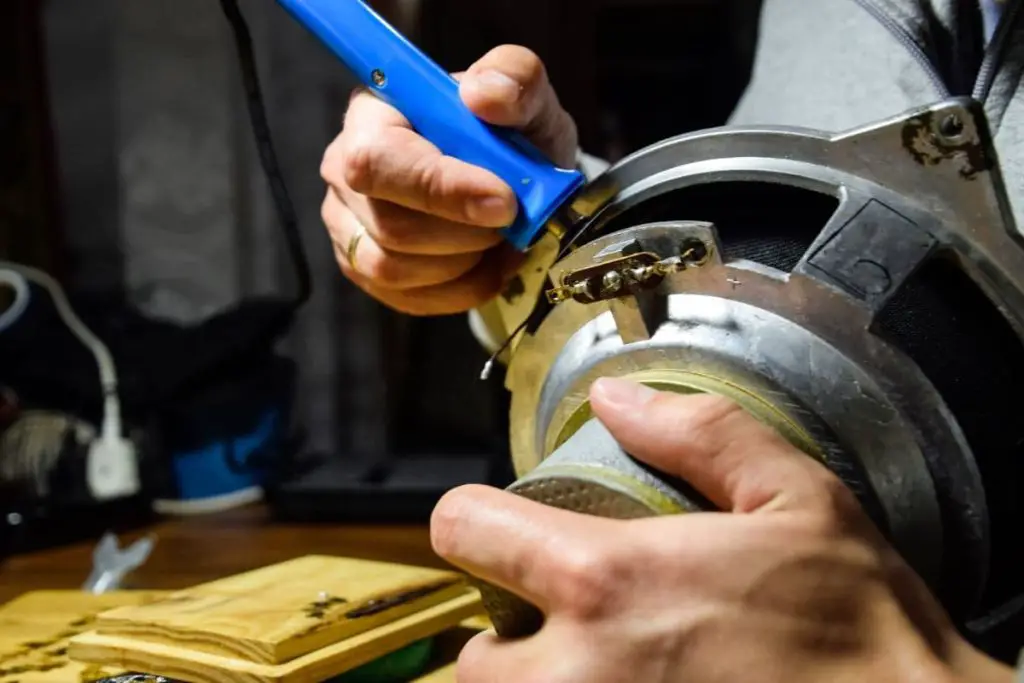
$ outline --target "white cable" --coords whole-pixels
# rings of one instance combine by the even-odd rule
[[[104,413],[104,428],[109,427],[111,432],[120,436],[121,432],[120,419],[120,408],[117,393],[117,380],[114,362],[107,348],[78,317],[71,307],[59,283],[48,274],[32,267],[0,260],[0,274],[5,270],[12,271],[45,288],[51,296],[62,320],[69,329],[93,355],[98,366],[102,390],[105,398]]]
[[[7,309],[0,313],[0,333],[8,328],[18,320],[26,309],[31,298],[29,286],[24,276],[14,271],[0,269],[0,285],[6,285],[14,291],[15,299]]]
[[[72,333],[93,355],[97,363],[104,400],[104,407],[100,438],[89,451],[89,483],[95,496],[104,498],[133,494],[138,490],[137,467],[133,445],[123,437],[116,368],[112,357],[106,345],[84,324],[71,307],[62,288],[54,278],[45,272],[29,266],[0,260],[0,275],[5,271],[16,273],[46,289],[51,296],[58,313],[64,323]]]

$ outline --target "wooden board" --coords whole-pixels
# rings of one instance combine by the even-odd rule
[[[103,666],[72,661],[67,652],[70,638],[90,628],[100,613],[116,607],[141,604],[164,597],[169,593],[156,591],[122,591],[98,596],[75,591],[40,591],[24,595],[0,608],[0,683],[83,683],[128,673],[123,667]],[[436,636],[436,652],[427,671],[413,683],[455,683],[455,662],[462,647],[474,634],[491,627],[485,617],[475,616]]]
[[[70,661],[67,652],[70,638],[90,628],[99,613],[121,606],[141,604],[164,597],[164,592],[127,591],[96,595],[75,591],[40,591],[26,594],[0,607],[0,683],[76,683],[95,680],[124,673],[122,669]]]
[[[464,576],[455,572],[344,558],[310,556],[174,593],[150,604],[112,610],[97,617],[94,630],[72,638],[69,653],[74,660],[162,675],[198,683],[278,683],[322,681],[458,625],[464,619],[483,613],[479,595],[466,581]]]

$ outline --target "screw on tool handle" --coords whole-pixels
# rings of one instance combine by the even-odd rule
[[[417,131],[445,154],[493,172],[512,188],[519,200],[519,210],[514,223],[503,230],[504,239],[523,251],[532,244],[558,209],[584,184],[584,176],[577,170],[558,168],[524,138],[513,131],[489,125],[477,118],[461,100],[457,81],[360,0],[277,0],[287,11],[316,36],[349,68],[364,85],[402,113]]]

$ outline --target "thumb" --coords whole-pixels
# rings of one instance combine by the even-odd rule
[[[596,415],[624,449],[634,457],[661,471],[686,481],[723,511],[750,512],[764,509],[797,508],[830,504],[839,481],[829,470],[791,445],[777,432],[753,417],[733,401],[710,394],[685,395],[656,391],[637,383],[621,379],[603,378],[594,383],[589,394]]]
[[[565,167],[574,165],[578,141],[576,127],[571,117],[562,107],[549,79],[543,63],[537,55],[524,47],[509,45],[493,49],[459,76],[460,94],[467,107],[481,119],[494,125],[517,129],[548,155],[555,164]]]

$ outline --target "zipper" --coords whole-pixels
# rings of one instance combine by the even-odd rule
[[[910,53],[924,70],[935,88],[943,98],[951,98],[951,90],[937,69],[933,60],[914,39],[913,35],[883,7],[873,0],[855,0],[859,5],[883,25]],[[1014,5],[1019,5],[1020,1],[1016,1]]]
[[[972,88],[971,98],[983,104],[989,95],[1005,53],[1007,45],[1024,4],[1024,0],[1009,0],[991,41],[986,48]],[[939,72],[931,55],[925,52],[912,35],[889,11],[875,0],[854,0],[884,26],[908,51],[921,66],[940,95],[945,98],[951,97],[952,91]]]
[[[982,63],[979,69],[971,97],[980,102],[984,102],[988,97],[1005,53],[1006,47],[1023,4],[1022,0],[1011,0],[1004,10],[991,40],[985,51]]]

